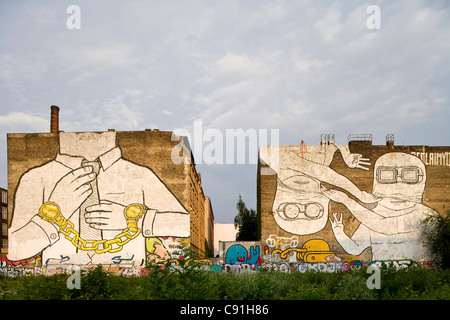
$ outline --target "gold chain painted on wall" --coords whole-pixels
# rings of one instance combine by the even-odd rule
[[[51,202],[45,202],[39,210],[39,216],[44,220],[52,223],[59,227],[59,232],[65,235],[65,238],[70,241],[73,245],[79,249],[87,251],[94,251],[99,254],[107,252],[114,253],[122,250],[123,246],[139,235],[141,231],[137,225],[138,220],[143,216],[147,209],[143,204],[129,204],[124,210],[124,214],[127,224],[127,228],[123,229],[121,233],[117,234],[113,239],[91,240],[86,240],[80,237],[79,233],[74,228],[73,223],[64,218],[61,213],[59,206],[55,203]]]

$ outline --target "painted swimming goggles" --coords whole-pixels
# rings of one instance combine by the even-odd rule
[[[299,203],[289,202],[287,203],[283,203],[278,207],[277,212],[280,217],[286,220],[295,220],[304,219],[309,220],[318,219],[323,216],[324,212],[324,208],[320,204],[316,202],[303,204]]]
[[[387,166],[379,166],[376,171],[376,176],[378,183],[389,184],[400,182],[410,184],[420,183],[423,179],[424,174],[421,168],[414,166],[397,167]]]

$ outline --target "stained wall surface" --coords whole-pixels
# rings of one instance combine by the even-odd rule
[[[189,184],[192,169],[192,165],[181,163],[176,165],[171,158],[172,150],[181,140],[173,139],[172,133],[155,130],[120,132],[112,130],[106,132],[7,134],[8,151],[9,227],[9,245],[7,258],[11,261],[20,261],[38,265],[59,264],[90,265],[94,264],[113,265],[123,264],[144,266],[149,259],[160,259],[179,254],[180,247],[189,245],[192,226],[190,206],[192,202]],[[199,184],[200,193],[198,201],[204,203],[204,194]],[[204,236],[204,228],[198,232]]]

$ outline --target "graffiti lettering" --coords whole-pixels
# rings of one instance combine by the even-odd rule
[[[444,166],[450,166],[450,152],[433,153],[425,152],[411,152],[412,155],[414,155],[419,158],[423,161],[425,165]]]
[[[306,262],[294,263],[273,263],[251,264],[242,263],[238,264],[214,264],[213,260],[196,260],[202,270],[213,272],[231,272],[239,274],[256,272],[262,270],[268,271],[289,273],[298,272],[302,273],[309,272],[315,272],[332,273],[358,270],[362,268],[367,268],[373,265],[376,268],[393,268],[397,270],[405,268],[418,267],[433,269],[439,268],[438,264],[431,262],[417,262],[413,260],[381,260],[367,261],[355,260],[347,262],[326,262],[310,263]],[[73,271],[89,271],[93,270],[95,266],[88,266],[84,265],[80,266],[72,265],[49,265],[42,267],[17,267],[8,265],[4,267],[0,267],[0,274],[11,278],[24,276],[43,275],[49,276],[57,274],[63,274],[72,275]],[[130,276],[135,276],[146,275],[150,273],[148,269],[136,266],[121,266],[117,264],[101,266],[104,272],[115,275]],[[171,268],[176,269],[181,272],[184,271],[182,267],[173,262]]]

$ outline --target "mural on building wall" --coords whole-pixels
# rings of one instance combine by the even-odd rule
[[[320,241],[316,235],[325,228],[328,222],[331,227],[333,240],[338,243],[347,255],[359,256],[365,249],[370,248],[373,260],[397,259],[412,259],[419,260],[425,258],[425,251],[420,242],[420,221],[436,212],[422,202],[427,177],[426,168],[422,160],[411,154],[396,152],[387,153],[375,159],[363,158],[361,154],[351,154],[347,146],[336,146],[332,143],[318,146],[307,146],[303,144],[297,148],[280,146],[276,192],[272,208],[274,222],[284,231],[293,235],[287,248],[274,248],[274,240],[278,236],[272,235],[264,239],[272,254],[277,253],[286,261],[307,261],[308,252],[295,236],[308,236],[311,240]],[[372,193],[361,190],[348,178],[329,167],[334,154],[338,149],[347,166],[353,170],[368,170],[374,160]],[[310,251],[324,253],[311,255],[323,262],[340,259],[322,243],[312,243],[321,249]],[[344,230],[343,216],[350,214],[360,222],[354,234],[347,234]],[[330,201],[344,205],[349,212],[329,212]],[[327,238],[324,242],[332,240]]]
[[[323,192],[321,181],[334,185],[348,191],[364,202],[372,202],[377,201],[375,197],[360,190],[348,179],[329,168],[335,152],[339,149],[348,167],[366,170],[370,164],[369,160],[358,154],[351,154],[347,146],[324,145],[318,146],[306,146],[302,144],[299,150],[288,150],[279,154],[279,169],[277,173],[277,188],[276,195],[273,205],[274,219],[282,229],[290,233],[301,235],[313,234],[323,229],[328,221],[328,208],[330,199]]]
[[[391,256],[396,259],[405,258],[420,259],[426,255],[420,241],[420,222],[430,215],[435,214],[434,210],[422,204],[422,199],[425,188],[426,176],[425,166],[420,159],[410,154],[394,152],[385,154],[377,159],[374,170],[373,195],[377,197],[376,205],[371,210],[360,204],[341,191],[333,190],[323,191],[331,200],[344,204],[361,223],[359,227],[350,238],[343,232],[342,215],[338,218],[336,213],[333,213],[333,218],[331,222],[333,231],[336,238],[345,251],[356,256],[369,246],[372,250],[372,259],[377,260],[386,259]]]
[[[148,168],[122,158],[120,149],[117,144],[116,132],[99,132],[69,133],[59,132],[59,150],[54,160],[29,170],[21,176],[14,197],[12,221],[9,231],[9,250],[8,259],[14,261],[26,259],[38,255],[44,264],[53,263],[63,263],[80,265],[129,263],[143,265],[148,258],[165,258],[175,251],[179,244],[186,243],[185,238],[189,237],[190,227],[189,214],[181,204],[160,179]]]

